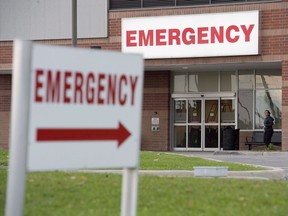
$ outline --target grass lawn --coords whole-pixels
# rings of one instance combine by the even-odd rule
[[[8,151],[4,150],[0,150],[0,167],[3,166],[7,166],[8,164]]]
[[[221,162],[194,157],[183,156],[171,154],[155,152],[146,151],[142,151],[140,155],[140,169],[143,170],[193,170],[193,166],[225,166],[229,167],[228,171],[236,171],[257,170],[262,170],[264,168],[247,165],[237,163]],[[8,152],[4,150],[0,150],[0,166],[8,166]]]
[[[288,202],[288,181],[245,180],[218,178],[186,178],[146,176],[139,176],[138,209],[138,216],[184,216],[198,215],[209,216],[252,216],[257,215],[266,216],[286,216],[288,211],[287,200]],[[26,183],[25,211],[24,215],[29,216],[53,216],[78,216],[82,215],[87,216],[92,215],[109,216],[120,215],[121,187],[121,175],[106,174],[62,172],[32,172],[27,174]],[[155,153],[145,152],[141,154],[141,169],[152,169],[155,165],[156,169],[163,169],[160,167],[165,167],[171,169],[179,169],[187,163],[193,162],[192,168],[195,165],[209,165],[203,163],[207,160],[202,160],[174,155],[170,155]],[[0,167],[0,216],[4,215],[5,198],[6,188],[7,168],[2,166],[7,162],[2,160],[3,155],[1,152]],[[171,162],[166,161],[166,155]],[[178,162],[183,159],[185,162]],[[171,165],[172,161],[176,166]],[[215,165],[214,162],[210,165]]]
[[[171,154],[155,152],[149,152],[144,151],[142,152],[141,153],[140,165],[140,169],[145,170],[193,170],[193,166],[227,166],[229,171],[237,171],[258,170],[264,170],[262,169],[264,168],[247,165],[237,163],[221,162],[199,158],[193,157],[183,156]]]

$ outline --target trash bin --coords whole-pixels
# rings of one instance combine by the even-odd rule
[[[223,134],[223,150],[239,150],[239,133],[240,129],[233,129],[233,128],[229,126],[225,128],[224,127]]]
[[[232,127],[228,126],[229,127],[224,128],[223,133],[223,150],[235,150],[235,140],[234,131]]]
[[[235,148],[235,150],[239,150],[239,133],[240,129],[233,129],[235,138],[234,142],[236,143],[234,144],[235,146],[234,150]]]

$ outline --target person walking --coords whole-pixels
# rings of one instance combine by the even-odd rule
[[[268,148],[270,143],[271,143],[271,139],[273,135],[273,130],[274,120],[275,119],[270,116],[270,112],[269,110],[265,110],[264,115],[265,115],[264,124],[264,143],[265,143],[267,148]]]

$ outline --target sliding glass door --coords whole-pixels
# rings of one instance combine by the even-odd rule
[[[203,97],[180,98],[174,98],[173,131],[173,146],[174,150],[187,150],[210,151],[219,150],[221,147],[223,130],[227,127],[235,128],[236,124],[235,119],[235,98],[208,97],[202,96]]]

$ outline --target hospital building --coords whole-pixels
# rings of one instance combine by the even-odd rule
[[[77,48],[97,49],[140,54],[144,57],[144,80],[142,118],[141,149],[160,151],[195,151],[248,150],[249,146],[245,144],[255,132],[263,131],[264,111],[269,110],[274,120],[274,133],[279,135],[281,144],[274,147],[278,150],[288,151],[288,116],[288,0],[84,0],[77,2]],[[72,46],[73,6],[70,0],[57,1],[31,0],[23,1],[14,0],[10,1],[0,1],[0,148],[9,148],[9,141],[11,106],[13,68],[13,39],[18,38],[48,45]],[[265,146],[254,146],[253,150],[265,148]]]

